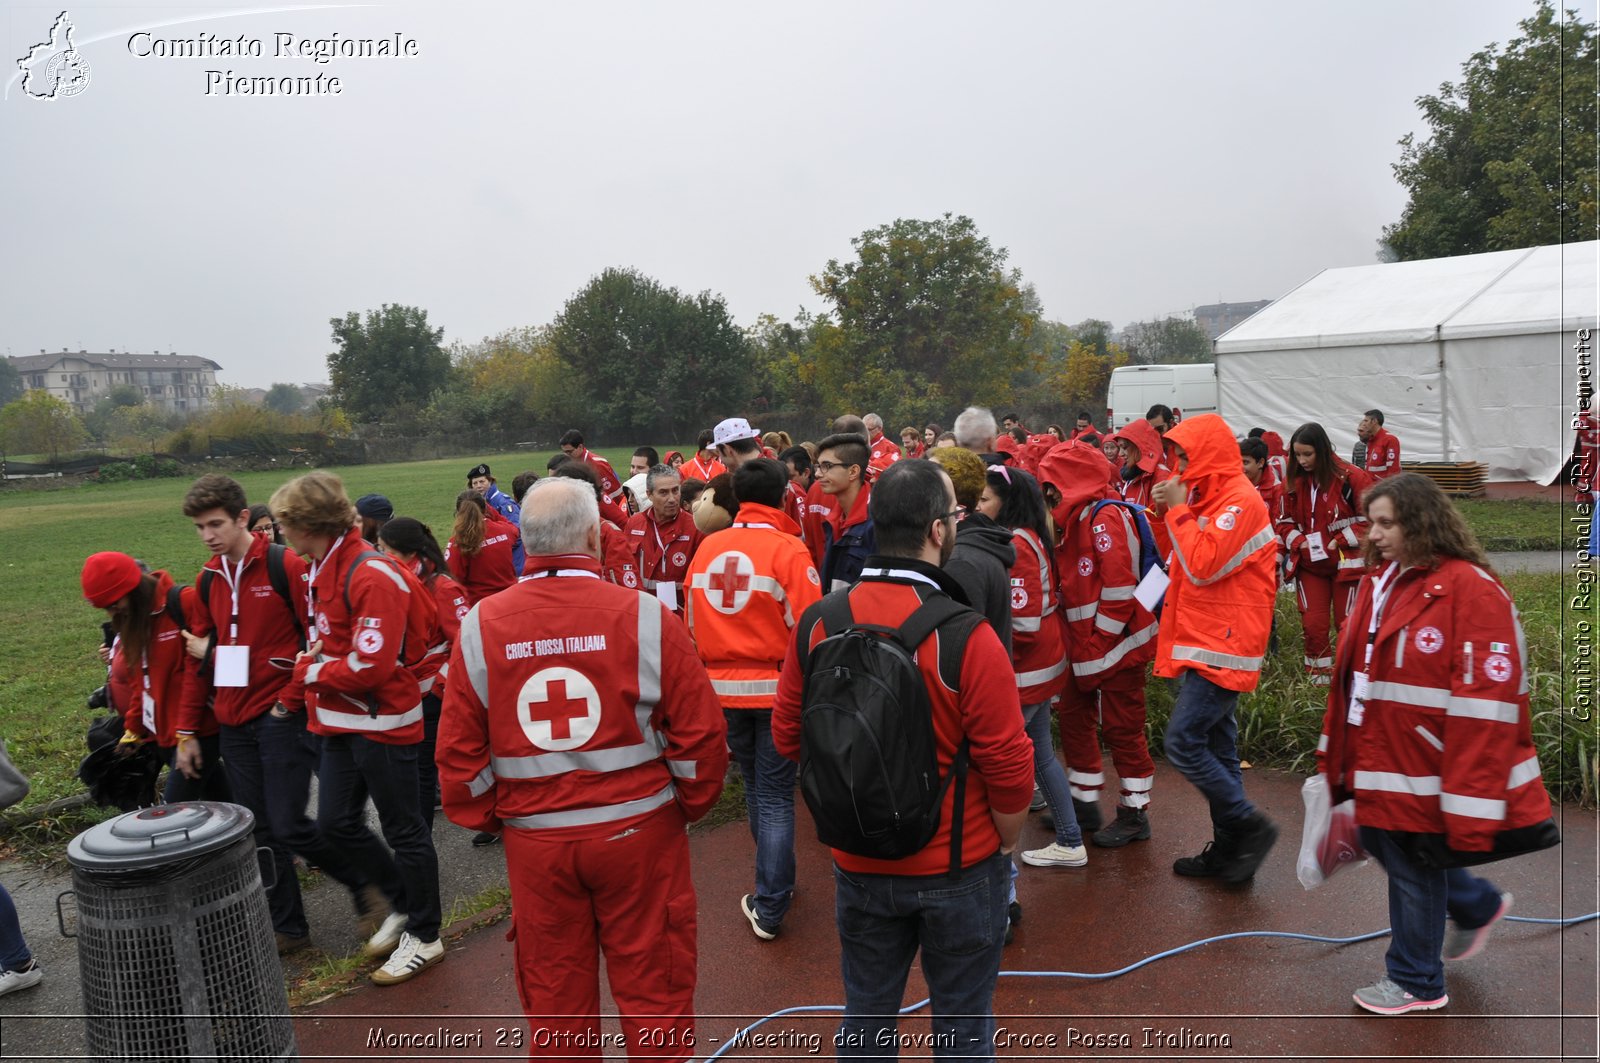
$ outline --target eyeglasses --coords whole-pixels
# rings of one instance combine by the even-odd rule
[[[938,518],[941,522],[947,520],[954,518],[958,521],[962,519],[968,514],[968,508],[959,504],[955,510],[949,512],[942,515]]]
[[[987,466],[987,471],[1000,474],[1004,479],[1008,486],[1012,483],[1008,466],[996,464]]]
[[[858,466],[853,463],[830,462],[826,461],[817,461],[813,467],[818,471],[825,474],[836,468],[853,468]]]

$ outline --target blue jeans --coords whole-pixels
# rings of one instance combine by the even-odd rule
[[[276,718],[269,711],[239,726],[222,725],[219,737],[224,764],[235,801],[254,813],[256,845],[270,849],[275,881],[267,893],[274,930],[296,938],[309,932],[293,862],[295,852],[354,892],[368,881],[343,849],[329,843],[307,813],[312,770],[319,755],[317,740],[307,729],[303,711]]]
[[[343,849],[364,875],[388,896],[396,911],[408,915],[407,931],[426,943],[438,939],[441,920],[437,855],[419,808],[418,744],[397,745],[378,742],[360,735],[336,734],[322,736],[318,825],[330,843]],[[366,794],[372,797],[388,849],[366,828],[364,812]]]
[[[1213,828],[1235,827],[1256,812],[1255,806],[1245,797],[1237,748],[1237,731],[1235,713],[1239,693],[1219,686],[1192,670],[1184,674],[1165,734],[1164,745],[1167,758],[1208,800]]]
[[[208,801],[231,802],[233,798],[222,760],[218,735],[197,736],[201,751],[201,770],[199,779],[190,779],[174,767],[177,746],[159,748],[169,769],[163,793],[163,802],[168,803],[191,801]]]
[[[1359,829],[1362,845],[1384,868],[1389,881],[1390,946],[1386,954],[1387,977],[1421,999],[1434,1000],[1444,994],[1444,970],[1441,958],[1447,915],[1463,927],[1474,928],[1486,925],[1500,906],[1499,889],[1463,869],[1425,870],[1414,864],[1397,845],[1388,831],[1363,826]]]
[[[838,1058],[899,1055],[895,1033],[910,965],[920,945],[922,970],[931,994],[932,1054],[937,1057],[993,1058],[993,1000],[1006,926],[1006,859],[998,851],[955,875],[907,876],[861,874],[835,867],[837,923],[841,941],[841,965],[847,1008],[835,1040]],[[923,1044],[913,1054],[928,1054]]]
[[[1046,800],[1055,824],[1057,844],[1067,846],[1077,846],[1083,843],[1082,832],[1076,819],[1066,774],[1055,754],[1051,736],[1051,720],[1050,703],[1046,701],[1022,707],[1026,733],[1033,745],[1035,781]]]
[[[0,883],[0,970],[18,970],[25,966],[32,957],[23,937],[15,905],[8,891]]]
[[[724,709],[730,752],[743,778],[747,818],[756,849],[754,907],[761,921],[780,925],[791,902],[796,874],[794,831],[794,791],[797,763],[779,755],[773,745],[770,728],[771,709]]]

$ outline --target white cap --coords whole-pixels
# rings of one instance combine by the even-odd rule
[[[759,438],[759,433],[749,423],[747,419],[741,418],[728,418],[717,424],[713,430],[713,445],[718,446],[738,440]]]

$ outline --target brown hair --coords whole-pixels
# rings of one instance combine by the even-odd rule
[[[220,507],[232,518],[250,510],[243,488],[236,480],[222,474],[206,474],[197,479],[185,495],[182,509],[186,517],[193,518]]]
[[[465,556],[477,553],[482,547],[485,537],[487,502],[480,492],[468,490],[457,495],[452,538],[456,549]]]
[[[268,506],[281,525],[288,525],[313,535],[337,538],[345,534],[356,524],[357,514],[340,478],[334,474],[319,470],[304,474],[281,486],[271,497]]]
[[[129,607],[126,612],[114,615],[110,622],[120,642],[119,651],[131,670],[137,667],[147,648],[153,623],[152,616],[155,592],[159,580],[154,574],[147,572],[142,575],[138,584],[130,593]]]
[[[1461,558],[1487,569],[1491,568],[1487,555],[1457,508],[1431,479],[1416,473],[1403,473],[1380,481],[1365,494],[1364,505],[1369,512],[1373,501],[1382,497],[1390,500],[1403,536],[1401,563],[1413,566],[1430,567],[1442,558]],[[1381,567],[1384,561],[1369,537],[1364,546],[1364,556],[1368,567]]]
[[[786,449],[793,445],[792,439],[786,431],[769,431],[762,436],[762,443],[776,453]]]
[[[1309,478],[1319,490],[1326,490],[1336,478],[1344,478],[1343,464],[1334,452],[1332,444],[1323,426],[1312,421],[1298,427],[1291,436],[1287,466],[1288,476],[1286,487],[1288,493],[1298,492],[1301,480]],[[1300,465],[1293,450],[1296,445],[1306,445],[1312,449],[1315,456],[1312,470],[1306,471]]]

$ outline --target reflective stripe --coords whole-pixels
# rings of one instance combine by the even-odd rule
[[[503,819],[506,825],[523,829],[535,829],[590,825],[625,819],[660,807],[676,798],[674,785],[669,782],[662,790],[648,797],[612,805],[576,809]]]
[[[1130,793],[1147,793],[1152,790],[1154,780],[1153,776],[1149,776],[1132,778],[1124,776],[1121,781],[1122,789]]]
[[[1503,800],[1494,800],[1444,792],[1440,794],[1439,804],[1442,812],[1482,820],[1501,821],[1506,818],[1507,803]]]
[[[1118,634],[1123,630],[1126,624],[1099,612],[1095,619],[1095,627],[1099,630],[1113,635]]]
[[[1136,584],[1116,587],[1103,587],[1100,594],[1100,600],[1104,602],[1132,600],[1135,596]]]
[[[381,714],[375,717],[367,714],[337,712],[320,706],[316,709],[318,722],[347,730],[381,732],[399,729],[423,720],[423,711],[420,703],[403,714]]]
[[[303,685],[308,686],[314,685],[318,682],[320,675],[320,670],[327,662],[320,660],[309,667],[303,679]]]
[[[1215,667],[1246,671],[1259,671],[1265,658],[1261,656],[1251,657],[1225,654],[1215,651],[1198,647],[1179,645],[1173,647],[1171,655],[1172,660],[1211,665]]]
[[[410,588],[403,577],[386,558],[382,559],[374,557],[370,557],[361,563],[363,567],[371,567],[368,562],[376,562],[376,568],[389,578],[405,593],[410,594]]]
[[[1041,615],[1047,615],[1054,607],[1052,592],[1049,558],[1037,536],[1030,530],[1019,527],[1012,530],[1013,537],[1023,539],[1033,551],[1039,562],[1040,583],[1042,603]],[[1012,628],[1016,629],[1016,623],[1014,619]]]
[[[1444,750],[1443,742],[1424,727],[1417,724],[1414,728],[1415,732],[1438,751],[1442,753]]]
[[[1348,528],[1362,519],[1361,517],[1354,516],[1329,522],[1328,529],[1328,534],[1335,534]]]
[[[1410,776],[1397,773],[1364,771],[1359,770],[1354,773],[1353,788],[1418,796],[1439,796],[1441,788],[1440,776]]]
[[[1132,651],[1146,644],[1156,637],[1159,625],[1153,622],[1145,628],[1123,639],[1111,651],[1101,658],[1093,661],[1072,664],[1073,675],[1081,676],[1097,674],[1113,667]]]
[[[373,667],[373,663],[362,661],[357,651],[353,650],[346,657],[345,662],[352,672],[358,673],[362,670]]]
[[[652,734],[651,722],[661,695],[661,626],[664,607],[657,599],[640,596],[638,611],[638,679],[639,698],[635,710],[636,721],[641,735],[648,740]]]
[[[1045,668],[1017,674],[1016,680],[1018,688],[1025,688],[1049,681],[1065,673],[1067,666],[1067,660],[1064,656],[1054,664]]]
[[[1069,784],[1069,792],[1071,797],[1085,803],[1092,803],[1097,802],[1100,791],[1099,784],[1095,784],[1095,788],[1085,789],[1073,784]]]
[[[1448,717],[1480,719],[1503,723],[1514,724],[1520,720],[1520,708],[1519,704],[1469,697],[1451,697],[1447,712]]]
[[[1014,632],[1033,633],[1041,631],[1041,617],[1012,617],[1012,628]]]
[[[1379,681],[1371,684],[1369,700],[1388,700],[1412,706],[1446,710],[1448,717],[1482,719],[1505,723],[1517,723],[1520,718],[1520,704],[1454,695],[1448,689]]]
[[[778,688],[778,680],[724,680],[712,679],[711,683],[714,693],[732,696],[757,696],[776,695]]]
[[[1067,774],[1069,782],[1089,786],[1099,787],[1105,783],[1105,773],[1086,773],[1069,770]]]
[[[1516,789],[1539,778],[1541,773],[1537,755],[1536,755],[1512,767],[1508,776],[1507,786],[1508,790]]]
[[[671,774],[674,778],[695,779],[697,775],[698,762],[690,760],[667,760],[666,763]]]
[[[1327,668],[1332,666],[1333,662],[1333,656],[1325,657],[1304,657],[1303,660],[1305,668]],[[1373,688],[1384,684],[1374,683]]]
[[[1331,686],[1331,678],[1325,674],[1320,674],[1312,677],[1312,681],[1313,685],[1327,687]]]
[[[783,585],[775,578],[758,574],[750,577],[750,591],[765,593],[783,606],[784,618],[787,627],[794,628],[795,620]],[[695,573],[689,585],[693,589],[709,592],[713,589],[710,584],[712,573],[708,571]]]
[[[1195,586],[1205,586],[1221,580],[1243,565],[1248,558],[1261,548],[1276,541],[1270,524],[1251,536],[1234,556],[1210,577],[1203,579],[1196,578],[1190,569],[1178,539],[1173,539],[1174,550],[1185,573]]]
[[[1364,569],[1365,563],[1363,558],[1358,556],[1354,558],[1341,558],[1337,567],[1340,570],[1355,569]]]
[[[492,767],[487,766],[467,783],[470,796],[476,798],[481,796],[494,786],[496,779]]]
[[[481,635],[479,610],[474,606],[462,620],[457,639],[469,682],[481,706],[486,708],[488,704],[488,676]]]
[[[1065,609],[1065,617],[1070,623],[1090,618],[1096,614],[1098,607],[1098,603]]]
[[[1329,738],[1327,734],[1320,735],[1317,747],[1317,752],[1325,753],[1328,749],[1329,743]]]
[[[660,755],[660,746],[647,735],[646,740],[634,745],[596,749],[583,749],[517,757],[491,757],[491,765],[497,777],[509,779],[545,778],[573,771],[610,772],[623,770],[656,760]]]
[[[1132,809],[1138,809],[1147,807],[1150,803],[1151,799],[1149,795],[1144,793],[1126,792],[1121,797],[1121,804]]]

